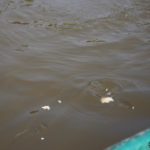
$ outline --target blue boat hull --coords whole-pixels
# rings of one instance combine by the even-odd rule
[[[114,145],[105,149],[106,150],[150,150],[150,128],[145,130],[144,131],[137,134],[136,135],[122,141],[121,142]]]

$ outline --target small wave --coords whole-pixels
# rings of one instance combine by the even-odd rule
[[[134,83],[127,80],[121,79],[105,78],[100,79],[94,80],[89,82],[87,87],[86,90],[91,93],[91,95],[98,97],[104,96],[107,95],[108,91],[107,91],[108,89],[110,94],[111,92],[111,95],[117,95],[124,91],[131,89],[136,88],[136,85]]]

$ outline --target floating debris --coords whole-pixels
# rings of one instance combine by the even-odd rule
[[[135,108],[135,106],[132,106],[131,109],[134,110]]]
[[[41,137],[42,142],[44,140],[46,139],[43,137]]]
[[[105,91],[108,92],[108,88],[106,88]]]
[[[24,129],[24,130],[20,132],[15,135],[15,138],[22,136],[24,134],[28,131],[28,129]]]
[[[107,103],[114,102],[114,99],[111,97],[103,97],[100,99],[101,103]]]
[[[86,42],[90,43],[93,42],[93,43],[98,42],[103,42],[101,43],[106,42],[104,40],[100,40],[96,39],[97,40],[87,40]]]
[[[34,110],[30,112],[30,114],[34,114],[40,111],[38,111],[38,110]]]
[[[14,21],[10,23],[15,24],[25,25],[28,25],[30,23],[26,22]]]
[[[62,102],[61,100],[57,100],[57,101],[60,105]]]
[[[47,25],[50,27],[51,27],[54,25],[52,24]]]
[[[50,106],[46,105],[41,107],[43,110],[50,110]]]

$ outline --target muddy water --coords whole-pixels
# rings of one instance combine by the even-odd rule
[[[62,0],[1,0],[0,3],[0,149],[5,150],[101,150],[114,143],[134,134],[139,131],[149,127],[150,123],[150,0],[144,0]],[[113,98],[114,102],[102,104],[99,99],[104,96],[109,96]],[[40,107],[45,106],[50,106],[50,110],[44,110]]]

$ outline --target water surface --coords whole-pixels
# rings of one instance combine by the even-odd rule
[[[150,18],[150,0],[144,0],[62,0],[1,0],[0,3],[0,146],[2,150],[79,150],[101,150],[150,126],[150,122]],[[101,104],[100,98],[108,95],[114,98],[114,102],[107,104]],[[41,107],[45,105],[50,106],[50,110],[43,110]],[[58,100],[62,100],[60,104]]]

